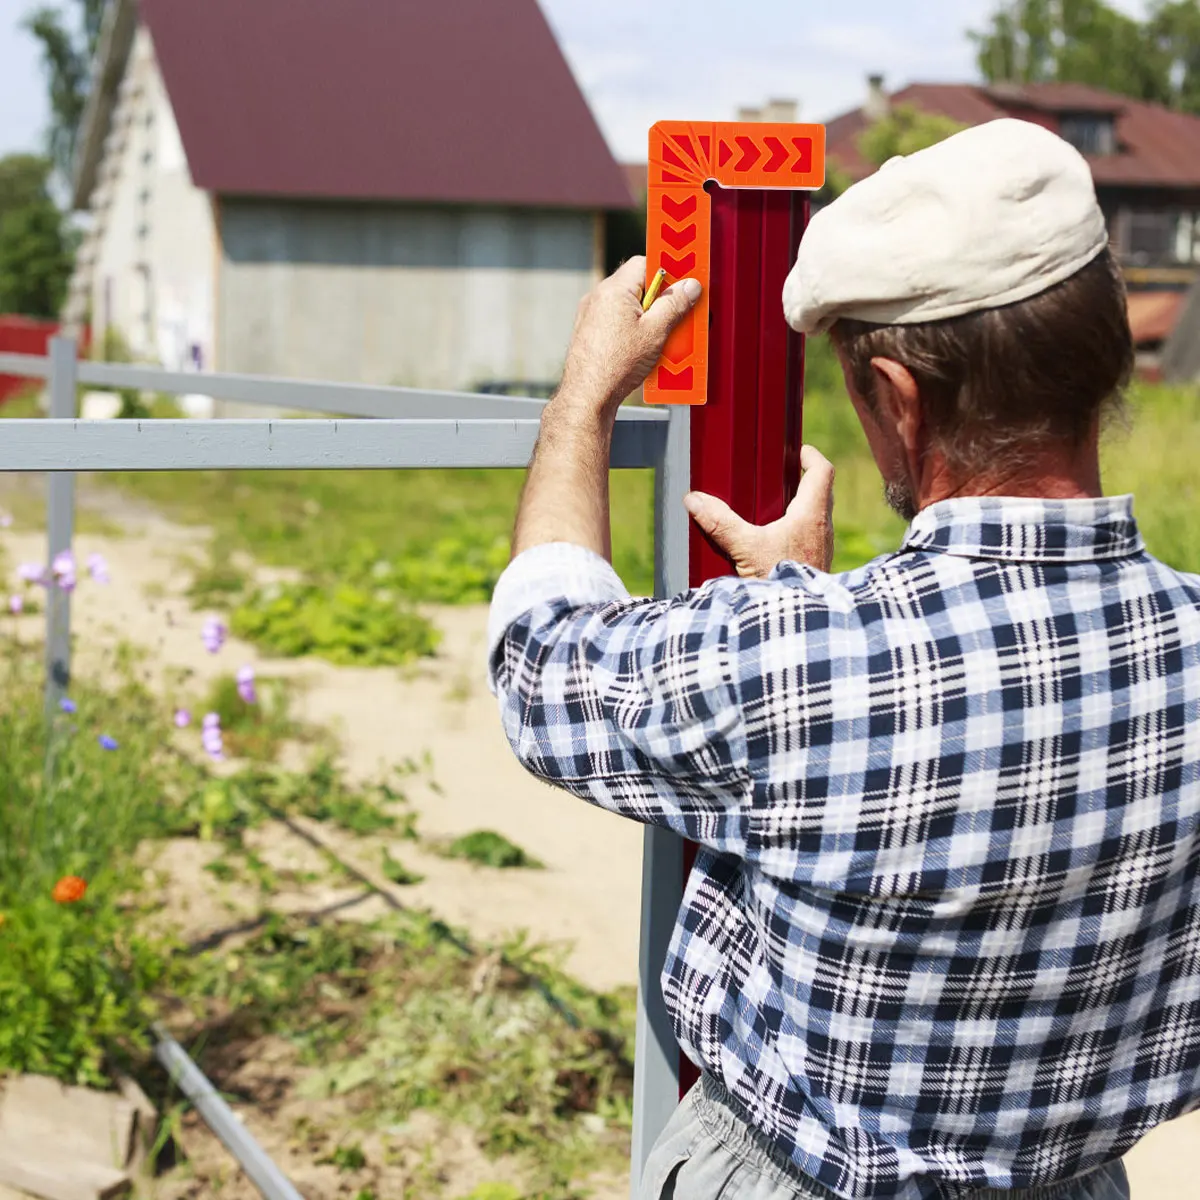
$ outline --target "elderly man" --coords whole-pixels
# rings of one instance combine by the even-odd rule
[[[494,594],[490,666],[507,733],[520,760],[535,774],[619,815],[668,827],[701,844],[662,979],[679,1042],[704,1073],[650,1155],[643,1197],[1117,1200],[1129,1194],[1120,1158],[1147,1130],[1200,1104],[1200,585],[1147,554],[1126,497],[1103,498],[1098,457],[1101,426],[1131,371],[1132,351],[1123,293],[1086,161],[1051,132],[1000,120],[888,165],[814,218],[784,294],[785,314],[797,330],[830,333],[891,503],[913,522],[900,550],[847,574],[830,575],[833,468],[809,448],[800,492],[783,520],[751,528],[714,497],[689,496],[689,512],[735,561],[739,574],[670,600],[632,600],[609,564],[607,457],[615,409],[646,373],[698,287],[679,283],[643,317],[638,301],[643,263],[630,263],[584,301],[559,392],[548,408],[518,519],[513,561]]]

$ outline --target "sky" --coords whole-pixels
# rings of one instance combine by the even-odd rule
[[[625,161],[644,160],[648,126],[661,119],[733,119],[739,106],[760,104],[773,97],[798,99],[801,120],[822,121],[861,104],[868,74],[882,71],[891,89],[911,81],[966,80],[976,78],[972,47],[965,32],[982,26],[996,0],[539,0],[616,156]],[[35,0],[0,0],[0,155],[41,147],[46,123],[45,89],[34,41],[18,27]],[[1119,7],[1140,16],[1145,0],[1115,0]]]

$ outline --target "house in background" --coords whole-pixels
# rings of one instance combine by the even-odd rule
[[[1114,247],[1129,287],[1130,316],[1142,374],[1157,376],[1162,348],[1177,324],[1190,287],[1200,274],[1200,118],[1083,85],[1050,83],[1022,85],[914,84],[888,96],[881,76],[871,76],[865,106],[828,122],[828,155],[857,181],[876,169],[861,155],[857,139],[872,121],[887,115],[893,105],[909,105],[971,126],[1010,116],[1043,125],[1075,145],[1089,160]]]
[[[135,355],[167,366],[450,389],[556,379],[579,299],[602,273],[605,213],[633,206],[629,190],[535,0],[441,0],[436,4],[399,4],[368,0],[113,0],[103,33],[77,159],[74,204],[91,217],[64,315],[76,325],[90,320],[97,346],[116,331]]]

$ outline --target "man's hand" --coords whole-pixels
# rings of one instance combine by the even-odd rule
[[[744,578],[766,578],[781,561],[796,561],[828,573],[832,563],[834,540],[832,521],[834,468],[822,454],[811,446],[804,446],[800,455],[804,474],[796,495],[783,518],[768,526],[755,526],[743,520],[723,500],[695,491],[685,497],[684,504],[696,523],[732,561],[739,575]]]
[[[579,307],[559,394],[563,399],[588,405],[598,411],[614,412],[621,402],[643,383],[661,355],[671,332],[690,310],[702,292],[699,282],[688,279],[675,284],[660,295],[648,312],[643,313],[641,300],[646,270],[645,257],[632,258],[584,298]]]

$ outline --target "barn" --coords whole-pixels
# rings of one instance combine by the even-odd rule
[[[65,317],[72,324],[91,323],[96,346],[126,345],[135,357],[167,366],[446,389],[543,385],[557,377],[577,302],[603,271],[605,215],[631,207],[633,198],[535,0],[441,0],[436,4],[356,0],[114,0],[102,36],[76,161],[73,204],[88,217]]]

